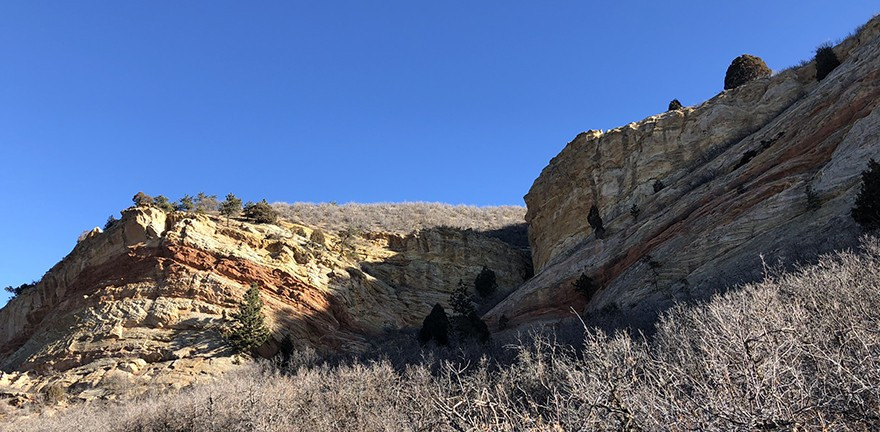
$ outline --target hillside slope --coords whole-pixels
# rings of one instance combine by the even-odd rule
[[[38,390],[49,381],[59,382],[73,394],[88,398],[105,395],[107,378],[119,374],[144,384],[179,387],[230,369],[235,360],[221,333],[249,284],[259,284],[273,338],[262,352],[270,356],[283,338],[289,335],[297,348],[314,348],[320,352],[361,351],[387,330],[417,328],[436,302],[445,305],[460,280],[473,281],[484,265],[496,271],[501,296],[520,285],[531,269],[527,254],[500,241],[469,231],[441,227],[406,234],[370,233],[333,235],[290,223],[258,224],[182,212],[166,213],[153,207],[134,207],[123,212],[123,218],[105,232],[96,229],[85,238],[35,286],[19,295],[0,311],[0,368],[9,373],[0,375],[0,387],[9,386],[14,391]]]
[[[842,64],[819,83],[812,63],[723,92],[700,105],[666,112],[610,131],[588,131],[577,136],[545,168],[525,197],[535,277],[485,316],[491,324],[504,317],[514,324],[551,320],[570,315],[570,307],[588,312],[621,311],[632,320],[647,320],[675,301],[702,298],[720,287],[757,278],[763,256],[768,262],[810,260],[822,252],[854,244],[858,230],[848,214],[858,189],[859,175],[871,157],[880,159],[880,17],[875,17],[854,35],[834,48]],[[590,298],[576,292],[572,284],[582,273],[592,277],[599,290]],[[594,205],[603,224],[604,236],[597,235],[588,219]]]
[[[14,420],[3,430],[61,432],[70,430],[104,432],[153,431],[208,432],[293,431],[633,431],[863,431],[880,429],[880,332],[880,242],[869,237],[860,252],[848,251],[822,257],[818,263],[787,274],[772,274],[762,282],[735,289],[699,305],[680,305],[666,312],[654,327],[654,338],[647,340],[621,332],[611,335],[587,328],[580,353],[548,337],[504,346],[517,354],[514,361],[499,368],[490,352],[488,361],[454,361],[450,365],[428,355],[402,372],[386,360],[330,366],[297,361],[288,367],[261,369],[255,367],[220,378],[216,383],[147,398],[108,404],[82,404],[53,415],[12,414]]]

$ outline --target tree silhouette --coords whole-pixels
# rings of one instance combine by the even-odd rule
[[[880,228],[880,165],[872,158],[868,163],[868,169],[861,174],[862,180],[861,187],[856,199],[855,204],[851,211],[851,214],[854,220],[868,230],[874,230]]]
[[[485,298],[493,294],[497,287],[496,276],[495,272],[484,266],[476,278],[474,283],[475,289],[480,296]]]

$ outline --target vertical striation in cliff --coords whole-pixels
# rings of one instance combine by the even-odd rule
[[[859,175],[870,158],[880,158],[880,18],[874,18],[859,32],[834,48],[843,63],[819,83],[812,63],[728,90],[697,106],[666,112],[607,132],[591,131],[578,135],[548,164],[525,197],[529,234],[536,276],[486,315],[490,323],[503,316],[516,324],[570,316],[570,308],[591,313],[613,310],[627,312],[632,318],[647,317],[674,301],[699,298],[724,285],[750,279],[760,272],[762,254],[768,262],[810,259],[820,252],[852,244],[858,232],[848,214],[857,191]],[[583,273],[592,277],[600,289],[590,298],[574,291],[573,282]],[[588,214],[595,205],[604,232],[597,236]]]
[[[222,333],[248,285],[258,283],[273,337],[261,350],[267,356],[277,350],[278,342],[289,336],[296,348],[313,348],[321,352],[358,352],[390,330],[412,329],[420,325],[435,303],[445,304],[460,280],[472,282],[484,265],[496,271],[502,296],[520,285],[531,267],[527,254],[500,241],[469,230],[436,228],[405,234],[347,232],[318,235],[310,227],[288,223],[256,224],[210,216],[139,207],[125,210],[121,219],[105,232],[93,230],[37,283],[0,309],[0,369],[0,389],[38,390],[50,381],[61,383],[72,394],[86,399],[102,396],[114,389],[107,380],[124,381],[127,388],[179,387],[214,376],[234,366],[235,358]]]

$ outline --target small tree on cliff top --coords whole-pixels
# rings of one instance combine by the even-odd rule
[[[823,44],[816,49],[815,57],[816,65],[816,77],[817,81],[820,81],[832,72],[837,67],[841,64],[839,59],[834,52],[833,47],[829,44]]]
[[[229,218],[238,216],[242,210],[242,201],[233,194],[229,193],[224,201],[220,203],[219,207],[221,215],[225,216],[227,219],[227,223],[228,225]]]
[[[256,283],[252,283],[250,287],[246,292],[239,306],[239,311],[234,313],[232,317],[234,321],[233,327],[228,336],[229,343],[238,351],[242,353],[251,353],[265,343],[268,339],[270,335],[269,331],[265,325],[262,311],[263,303],[260,297],[259,287]]]
[[[252,220],[257,223],[275,223],[278,218],[278,213],[265,199],[257,203],[249,203],[244,208],[244,216]]]
[[[167,213],[173,212],[175,209],[174,205],[170,201],[166,196],[162,195],[158,195],[158,196],[154,198],[153,206],[162,210]]]
[[[153,204],[153,198],[143,192],[139,192],[133,196],[132,200],[135,205],[139,207],[145,206],[149,206]]]
[[[190,212],[194,210],[195,206],[194,202],[192,197],[188,195],[184,195],[184,197],[180,198],[178,202],[174,204],[176,211]]]
[[[761,58],[747,54],[743,54],[733,60],[728,68],[725,76],[724,85],[725,90],[736,88],[750,81],[761,78],[768,77],[772,74],[772,71]]]
[[[194,204],[195,204],[195,211],[202,214],[206,213],[210,213],[218,210],[219,203],[218,203],[216,195],[208,195],[203,192],[199,192],[196,197]]]

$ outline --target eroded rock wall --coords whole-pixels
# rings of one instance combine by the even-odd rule
[[[647,316],[675,301],[702,297],[720,287],[760,274],[762,254],[766,262],[808,260],[819,252],[850,245],[859,233],[848,214],[857,192],[860,174],[870,158],[880,158],[880,38],[880,19],[874,18],[856,35],[834,48],[843,63],[826,78],[816,83],[813,63],[726,91],[700,105],[664,113],[607,132],[593,131],[580,134],[545,168],[525,198],[536,276],[485,316],[490,323],[505,316],[512,324],[571,316],[571,307],[578,311],[622,310]],[[583,272],[593,277],[599,289],[591,299],[574,291],[572,282]],[[587,219],[591,207],[595,205],[604,225],[604,236],[597,236]]]
[[[82,239],[71,253],[49,271],[38,284],[11,300],[0,312],[0,368],[14,374],[0,377],[0,394],[4,383],[18,383],[20,388],[45,386],[47,377],[59,381],[74,394],[93,398],[113,387],[105,385],[107,380],[131,380],[131,385],[180,387],[230,369],[236,359],[223,338],[223,330],[249,284],[259,284],[273,340],[262,349],[269,355],[286,335],[300,348],[310,347],[322,352],[360,351],[387,330],[418,327],[435,303],[445,304],[460,279],[472,283],[484,264],[497,272],[501,294],[508,293],[521,284],[530,267],[528,256],[502,242],[471,231],[451,229],[428,229],[406,235],[377,233],[312,235],[312,228],[287,223],[261,225],[209,216],[176,212],[167,214],[154,208],[130,208],[107,232],[93,231]]]

